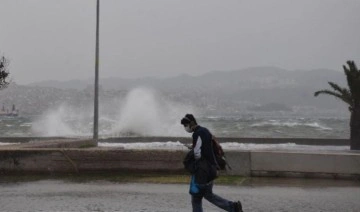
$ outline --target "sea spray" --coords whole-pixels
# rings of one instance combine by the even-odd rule
[[[114,126],[113,131],[114,136],[125,136],[129,135],[140,136],[184,136],[184,132],[180,124],[180,119],[187,113],[194,111],[191,106],[173,102],[163,97],[153,89],[149,88],[141,87],[140,88],[136,88],[128,93],[120,110],[118,116],[118,123]]]
[[[214,117],[213,115],[200,114],[191,106],[189,101],[174,101],[170,100],[171,96],[166,95],[153,89],[141,87],[133,89],[128,92],[110,100],[105,101],[102,99],[99,106],[99,136],[104,137],[147,136],[190,136],[183,129],[178,121],[187,113],[193,113],[196,117],[199,124],[210,129],[212,133],[218,137],[297,138],[348,138],[350,132],[348,127],[349,117],[344,117],[332,116],[328,114],[314,113],[316,114],[280,113],[245,113],[238,115],[231,115]],[[23,119],[19,117],[6,118],[0,119],[0,128],[3,136],[87,136],[92,137],[93,123],[93,104],[88,102],[85,104],[78,103],[74,104],[67,103],[61,104],[47,111],[35,120],[33,118]],[[31,127],[31,132],[26,131]],[[18,126],[23,124],[28,123],[23,126]]]
[[[80,136],[91,135],[92,127],[88,125],[91,115],[88,110],[84,110],[80,108],[76,108],[72,106],[65,104],[60,104],[57,108],[51,109],[42,114],[39,119],[35,120],[32,126],[32,130],[35,135],[40,136]]]
[[[190,112],[194,111],[191,106],[171,101],[166,98],[155,90],[150,88],[141,87],[133,89],[127,93],[126,97],[113,102],[100,102],[99,109],[99,135],[103,137],[128,136],[184,136],[184,132],[180,124],[181,117]],[[64,103],[45,112],[36,120],[32,123],[32,131],[35,136],[92,136],[93,124],[93,105],[88,105],[76,106]],[[108,108],[112,108],[111,112]]]

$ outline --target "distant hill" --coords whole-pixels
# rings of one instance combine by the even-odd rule
[[[299,70],[295,71],[290,71],[274,67],[255,67],[240,70],[228,71],[214,71],[199,76],[181,75],[175,77],[165,78],[158,78],[152,77],[132,79],[112,78],[106,78],[100,79],[101,95],[109,101],[114,98],[123,98],[127,91],[140,86],[150,87],[157,90],[169,99],[173,101],[192,104],[201,108],[206,111],[217,111],[221,113],[230,113],[248,108],[253,108],[258,105],[280,104],[287,108],[299,107],[307,108],[330,109],[341,109],[346,108],[342,102],[331,97],[321,96],[316,98],[312,95],[315,91],[329,87],[327,82],[332,81],[344,86],[347,86],[343,72],[323,69],[304,71]],[[16,85],[4,90],[0,91],[0,103],[8,102],[11,104],[21,101],[19,106],[23,105],[23,108],[27,108],[31,105],[40,105],[32,110],[28,111],[29,113],[42,111],[47,107],[59,104],[64,101],[73,103],[82,102],[88,104],[92,104],[93,87],[93,79],[88,80],[56,81],[45,81],[22,86]]]
[[[184,74],[175,77],[165,78],[148,77],[144,78],[128,79],[115,77],[107,78],[101,78],[100,81],[101,86],[105,89],[127,90],[127,89],[141,85],[162,89],[176,89],[187,87],[193,88],[196,87],[200,87],[208,89],[219,88],[230,88],[231,90],[246,89],[265,88],[307,86],[315,87],[319,85],[327,84],[327,81],[336,81],[345,82],[345,78],[342,72],[324,69],[305,71],[300,70],[294,71],[289,71],[284,69],[273,67],[255,67],[233,71],[215,71],[197,76],[192,76]],[[93,85],[94,81],[92,78],[87,80],[81,80],[59,81],[51,80],[28,84],[28,86],[51,87],[65,89],[69,89],[69,88],[81,90]]]

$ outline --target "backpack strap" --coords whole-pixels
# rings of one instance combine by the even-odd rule
[[[226,159],[226,157],[223,150],[222,149],[221,145],[218,142],[215,138],[216,137],[211,134],[212,136],[211,145],[213,157],[217,167],[220,170],[221,169],[216,159],[216,157],[214,153],[214,149],[213,145],[214,141],[217,145],[218,143],[219,149],[220,152],[221,150],[223,154],[222,155],[223,158],[225,162],[226,167],[230,170],[232,170],[231,166],[230,165]]]

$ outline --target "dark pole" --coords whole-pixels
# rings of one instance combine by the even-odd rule
[[[99,24],[100,0],[97,0],[96,20],[96,46],[95,65],[95,83],[94,102],[94,118],[93,135],[93,139],[96,140],[98,139],[98,111],[99,99],[98,95],[99,81],[99,38]]]

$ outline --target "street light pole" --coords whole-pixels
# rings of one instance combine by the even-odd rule
[[[95,69],[95,80],[94,103],[94,114],[93,133],[93,139],[96,140],[98,139],[98,119],[99,111],[98,113],[99,97],[98,95],[99,91],[99,20],[100,4],[100,0],[97,0],[96,17],[96,42]]]

